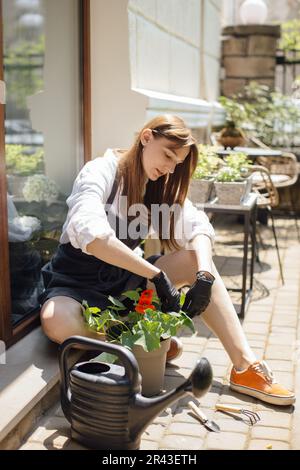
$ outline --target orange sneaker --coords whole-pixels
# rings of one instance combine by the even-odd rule
[[[291,405],[295,402],[295,395],[291,392],[276,382],[272,372],[264,361],[256,361],[245,370],[240,372],[232,368],[230,379],[230,388],[237,392],[249,395],[271,404],[284,406]]]
[[[180,357],[183,351],[183,345],[181,341],[176,337],[171,337],[170,348],[167,353],[166,362],[168,362]]]

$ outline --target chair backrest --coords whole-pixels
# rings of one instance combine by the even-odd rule
[[[269,157],[258,157],[256,160],[257,163],[265,167],[269,170],[271,174],[276,175],[284,175],[288,176],[287,181],[282,185],[287,186],[291,186],[297,181],[298,177],[298,166],[297,157],[292,153],[283,151],[280,156]],[[248,138],[249,142],[260,148],[267,149],[272,149],[265,144],[258,138],[250,135]]]
[[[258,207],[265,207],[269,206],[273,208],[279,205],[279,196],[277,188],[274,185],[271,178],[269,170],[263,166],[259,165],[253,165],[248,169],[252,174],[252,190],[258,194],[258,199],[257,201]],[[255,178],[255,173],[259,177]]]

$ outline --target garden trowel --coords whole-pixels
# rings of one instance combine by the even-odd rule
[[[190,401],[189,400],[188,405],[189,407],[197,417],[204,426],[209,430],[215,432],[220,432],[220,427],[213,421],[208,419],[206,415],[203,412],[194,402]]]

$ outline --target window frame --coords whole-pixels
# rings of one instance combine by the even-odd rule
[[[39,311],[25,319],[14,327],[11,322],[11,315],[12,311],[10,285],[9,254],[8,235],[7,188],[5,160],[5,105],[0,103],[0,222],[0,278],[1,282],[0,287],[0,340],[4,341],[7,348],[15,343],[39,324]],[[91,70],[90,35],[91,31],[90,22],[90,0],[78,0],[79,4],[79,36],[80,80],[81,87],[80,92],[81,135],[83,154],[83,164],[91,159]],[[4,80],[3,53],[3,19],[2,0],[0,0],[0,80]]]

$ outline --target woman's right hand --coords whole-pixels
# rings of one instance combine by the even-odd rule
[[[164,271],[161,271],[149,281],[155,284],[157,294],[162,304],[162,311],[166,313],[172,312],[179,312],[180,308],[180,294],[173,284],[172,284],[170,280]]]

